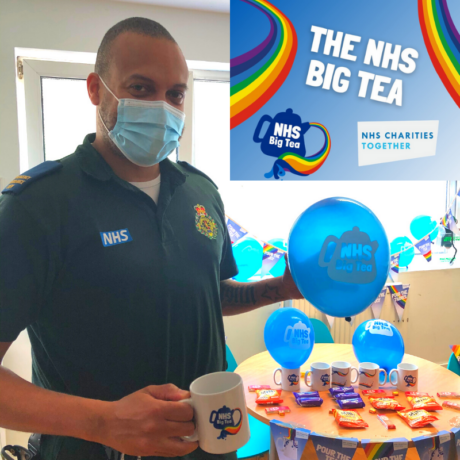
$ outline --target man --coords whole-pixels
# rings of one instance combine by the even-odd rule
[[[27,328],[33,352],[33,384],[27,382],[0,365],[0,427],[42,434],[41,453],[44,460],[103,460],[108,458],[165,457],[186,456],[191,459],[215,458],[199,449],[197,444],[180,440],[194,431],[192,408],[180,400],[189,397],[189,384],[201,375],[226,369],[223,315],[239,314],[278,301],[301,297],[287,268],[285,276],[255,283],[239,283],[229,280],[237,274],[220,194],[209,178],[186,163],[175,164],[165,157],[175,149],[181,136],[188,69],[180,48],[162,25],[144,18],[132,18],[119,22],[106,33],[99,48],[94,72],[87,77],[89,99],[97,108],[97,131],[87,136],[76,152],[57,162],[46,162],[14,179],[4,190],[0,203],[0,361],[21,330]]]

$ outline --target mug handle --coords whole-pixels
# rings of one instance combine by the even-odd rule
[[[194,433],[190,436],[181,436],[181,438],[183,441],[190,442],[195,442],[199,440],[198,435],[197,427],[195,422],[195,429]],[[190,399],[181,400],[180,402],[183,402],[189,404],[195,412],[195,408],[194,407],[192,398],[188,398]],[[212,414],[211,412],[211,416],[212,418]]]
[[[350,370],[350,372],[354,370],[355,372],[356,370],[356,376],[355,380],[351,380],[351,383],[356,383],[359,377],[359,372],[357,368],[353,367],[351,367]]]
[[[396,369],[392,369],[389,374],[388,379],[389,383],[393,385],[397,385],[398,383],[399,376],[398,375],[398,370]],[[395,373],[396,375],[396,381],[397,382],[393,383],[392,378],[392,374]]]
[[[387,381],[388,377],[387,373],[385,369],[380,368],[379,371],[379,385],[385,385]],[[382,384],[380,384],[380,372],[383,372],[384,374],[384,380]]]
[[[275,384],[278,385],[282,385],[282,381],[280,380],[278,383],[276,380],[276,373],[279,372],[277,371],[282,372],[281,368],[277,368],[277,370],[276,368],[273,374],[273,379]]]
[[[309,387],[313,386],[312,385],[312,381],[311,380],[309,385],[307,382],[307,376],[313,372],[310,370],[306,372],[305,371],[304,380],[305,384]]]

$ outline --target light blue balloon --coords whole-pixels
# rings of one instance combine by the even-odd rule
[[[359,363],[368,362],[376,363],[388,373],[393,369],[397,368],[397,365],[402,362],[405,348],[403,339],[399,331],[389,322],[382,320],[369,320],[360,324],[355,331],[352,340],[353,349],[356,357]]]
[[[284,368],[290,369],[294,369],[298,368],[308,360],[313,349],[315,341],[314,329],[307,315],[297,308],[287,307],[289,308],[281,308],[272,313],[265,324],[264,333],[264,339],[266,347],[273,359]]]
[[[275,264],[269,272],[273,277],[275,277],[282,276],[284,273],[286,265],[285,261],[283,256],[276,264]],[[280,238],[276,238],[268,241],[268,243],[282,250],[287,251],[287,244],[285,240]]]
[[[234,278],[236,281],[245,282],[259,271],[262,265],[263,249],[259,242],[252,238],[248,237],[241,241],[236,243],[233,247],[233,253],[239,272]]]
[[[354,316],[365,310],[377,297],[385,284],[388,275],[390,255],[388,240],[384,228],[372,211],[362,204],[347,198],[328,198],[313,205],[301,214],[291,229],[288,242],[289,265],[294,281],[304,297],[318,309],[328,315],[336,317]]]
[[[401,251],[406,248],[407,249],[400,253],[399,264],[400,267],[407,267],[413,260],[415,253],[413,245],[411,241],[408,237],[404,236],[405,237],[398,237],[393,240],[390,244],[390,251],[391,255],[395,254]]]
[[[417,240],[421,239],[431,232],[430,237],[432,242],[436,239],[439,230],[438,228],[438,223],[434,220],[432,220],[430,216],[420,215],[413,219],[410,225],[410,230],[413,237]]]

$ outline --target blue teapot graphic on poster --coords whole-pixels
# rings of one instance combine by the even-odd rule
[[[404,377],[404,381],[405,381],[407,385],[406,386],[408,387],[415,386],[417,381],[416,377],[415,377],[411,375],[407,375]]]
[[[294,326],[288,326],[285,330],[284,338],[284,342],[289,343],[289,347],[295,349],[306,349],[310,347],[310,329],[303,322],[299,320]]]
[[[330,379],[329,374],[323,374],[320,378],[320,379],[323,383],[323,386],[325,386],[329,385],[330,381]]]
[[[298,385],[299,381],[299,376],[296,374],[292,374],[288,376],[287,379],[290,383],[290,386]]]
[[[365,284],[370,283],[375,280],[376,274],[375,253],[379,246],[378,241],[371,241],[367,233],[360,231],[356,225],[351,231],[345,231],[339,239],[334,235],[329,235],[325,240],[322,246],[318,261],[318,265],[323,268],[327,267],[327,271],[329,278],[335,281],[357,284]],[[335,247],[332,252],[332,243]],[[325,261],[328,254],[329,260]]]
[[[236,435],[240,430],[242,425],[243,417],[241,410],[238,408],[232,410],[225,405],[217,411],[215,410],[211,412],[209,421],[216,429],[221,431],[221,432],[217,439],[223,439],[225,440],[228,435]],[[239,419],[236,423],[234,420],[234,415],[235,411],[239,413]]]

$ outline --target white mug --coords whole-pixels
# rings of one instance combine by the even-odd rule
[[[397,385],[398,391],[418,391],[418,368],[416,365],[408,363],[401,363],[397,365],[397,369],[390,370],[388,381],[393,385]],[[396,377],[396,382],[394,382],[392,378],[393,372]]]
[[[294,369],[287,369],[283,367],[275,369],[273,376],[274,382],[277,385],[281,385],[283,391],[300,391],[300,368]],[[277,382],[276,376],[277,372],[281,372],[281,380]]]
[[[378,364],[368,362],[364,362],[359,364],[359,388],[365,390],[378,389],[380,385],[384,385],[387,380],[387,373],[385,369],[381,369]],[[384,379],[382,383],[379,382],[380,376],[380,372],[384,372]]]
[[[190,387],[191,398],[181,401],[191,405],[194,412],[195,432],[192,436],[182,437],[183,440],[193,442],[198,441],[201,449],[211,454],[221,454],[233,452],[245,445],[249,441],[250,435],[242,377],[238,374],[230,372],[217,372],[205,375],[193,381]]]
[[[331,383],[331,366],[327,363],[319,362],[315,362],[311,364],[311,370],[306,372],[304,377],[306,385],[310,387],[314,391],[325,391],[330,389]],[[311,375],[310,380],[310,385],[307,381],[307,377],[309,374]]]
[[[347,362],[337,361],[332,363],[331,382],[331,387],[344,386],[349,386],[353,383],[355,383],[358,379],[359,372],[355,367],[351,367],[351,364]],[[356,378],[353,380],[351,380],[351,371],[356,371]]]

